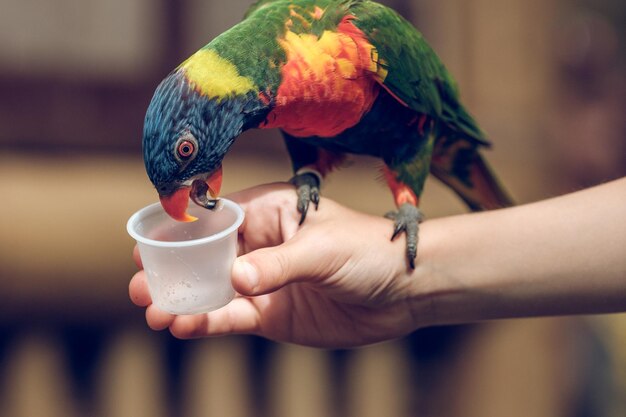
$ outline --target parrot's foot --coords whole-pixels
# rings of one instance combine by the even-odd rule
[[[411,270],[415,268],[415,260],[417,252],[418,236],[419,223],[423,220],[423,216],[420,210],[415,206],[409,203],[405,203],[400,206],[398,211],[391,211],[385,214],[385,217],[394,220],[394,231],[391,240],[394,240],[403,230],[406,234],[406,252]]]
[[[315,206],[316,211],[320,200],[320,193],[321,177],[317,172],[311,171],[305,171],[301,172],[299,171],[295,176],[291,178],[289,182],[295,185],[298,199],[297,204],[297,209],[301,216],[299,223],[301,225],[304,221],[311,201]]]

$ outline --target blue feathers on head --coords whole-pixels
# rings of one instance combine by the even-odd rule
[[[154,185],[176,181],[182,182],[199,174],[211,172],[217,168],[236,137],[246,129],[257,125],[267,112],[264,105],[253,95],[231,97],[220,99],[213,99],[200,95],[189,82],[181,70],[176,70],[163,80],[156,90],[146,114],[143,135],[143,153],[146,172]],[[198,153],[193,162],[181,168],[175,156],[176,143],[181,136],[192,134],[198,143]]]

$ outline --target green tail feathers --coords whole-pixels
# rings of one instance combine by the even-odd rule
[[[452,140],[445,138],[439,138],[436,143],[431,162],[430,171],[435,177],[454,190],[473,212],[507,207],[514,205],[513,201],[491,170],[487,163],[479,153],[477,144],[462,139]]]

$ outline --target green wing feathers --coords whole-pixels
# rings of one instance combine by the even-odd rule
[[[414,111],[430,115],[438,121],[437,136],[430,167],[431,173],[454,190],[472,210],[491,209],[513,205],[511,200],[479,153],[479,147],[490,145],[473,118],[460,102],[457,85],[436,54],[414,26],[392,10],[380,4],[366,0],[356,0],[351,2],[350,10],[357,18],[354,23],[361,29],[376,48],[388,72],[382,85]]]
[[[415,111],[430,115],[444,122],[447,127],[481,143],[486,143],[484,136],[474,120],[461,105],[457,87],[455,82],[431,47],[413,25],[391,9],[377,3],[365,0],[353,2],[350,10],[357,18],[354,23],[365,33],[369,40],[376,48],[389,73],[382,84],[394,95]]]

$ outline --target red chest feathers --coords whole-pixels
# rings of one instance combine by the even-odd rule
[[[288,30],[284,38],[279,41],[287,55],[287,60],[281,69],[282,81],[277,91],[275,101],[276,105],[261,128],[278,127],[296,137],[312,136],[332,137],[357,124],[361,118],[371,107],[379,91],[379,84],[384,78],[385,73],[379,66],[374,48],[363,38],[350,33],[325,31],[320,37],[310,34],[296,34]]]

